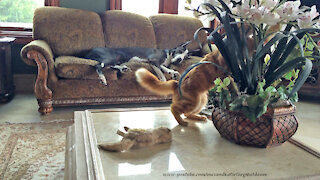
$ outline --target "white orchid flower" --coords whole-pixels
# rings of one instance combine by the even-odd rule
[[[248,4],[244,4],[240,5],[238,4],[236,7],[236,12],[233,13],[245,19],[248,18],[248,17],[250,13],[250,9],[251,9],[249,5]]]
[[[298,26],[301,28],[307,28],[312,27],[316,22],[316,21],[312,20],[320,14],[318,13],[315,5],[313,6],[312,6],[310,11],[309,12],[305,12],[301,15],[297,21],[298,21]]]
[[[291,20],[296,20],[299,16],[300,11],[299,7],[301,4],[300,0],[296,1],[290,1],[286,2],[276,9],[276,12],[279,14],[280,18],[286,22],[293,21]]]
[[[248,21],[256,25],[259,25],[263,23],[263,19],[262,18],[263,12],[260,10],[254,7],[250,8],[248,17]]]
[[[264,23],[270,26],[273,26],[277,24],[281,21],[280,17],[277,13],[273,12],[272,13],[269,9],[265,9],[262,17],[262,23]]]
[[[263,6],[271,10],[272,9],[276,7],[276,6],[279,2],[279,0],[261,0],[260,2],[260,6]]]

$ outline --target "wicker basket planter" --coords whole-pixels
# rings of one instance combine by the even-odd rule
[[[268,111],[253,123],[242,114],[216,108],[213,109],[212,118],[214,125],[221,135],[223,137],[238,144],[259,147],[263,148],[282,144],[287,140],[294,135],[298,127],[298,123],[297,119],[294,114],[295,110],[295,106],[285,106],[287,107],[268,108]]]

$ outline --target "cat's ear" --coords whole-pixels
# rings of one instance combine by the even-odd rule
[[[124,130],[128,132],[130,128],[126,126],[124,126]]]

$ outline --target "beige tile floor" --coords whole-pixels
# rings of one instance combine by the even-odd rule
[[[37,102],[33,94],[17,94],[11,102],[5,103],[0,103],[0,123],[26,123],[46,121],[63,120],[72,120],[74,111],[79,111],[89,109],[111,108],[122,107],[153,106],[169,106],[169,103],[151,104],[137,104],[115,105],[93,106],[69,107],[65,107],[55,108],[51,114],[43,116],[39,114],[37,110],[38,108]],[[320,101],[310,102],[305,101],[301,101],[296,104],[297,108],[296,116],[298,117],[299,123],[299,127],[297,133],[293,136],[297,139],[300,140],[314,148],[320,151],[320,130],[319,132],[320,124]]]
[[[17,94],[10,102],[6,103],[0,103],[0,123],[26,123],[39,122],[44,121],[69,120],[73,119],[73,115],[74,111],[80,111],[88,109],[114,108],[120,107],[123,108],[130,107],[145,106],[143,107],[150,106],[169,106],[169,103],[157,103],[145,104],[147,103],[141,104],[134,104],[112,105],[105,105],[89,106],[67,107],[58,107],[54,108],[53,112],[47,115],[41,115],[38,111],[38,106],[37,101],[33,94]]]

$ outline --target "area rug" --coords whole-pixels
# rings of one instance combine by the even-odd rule
[[[74,121],[55,121],[53,122],[30,123],[14,124],[0,124],[0,180],[5,179],[5,180],[18,179],[63,179],[64,175],[65,149],[66,135],[67,127],[71,125]]]

